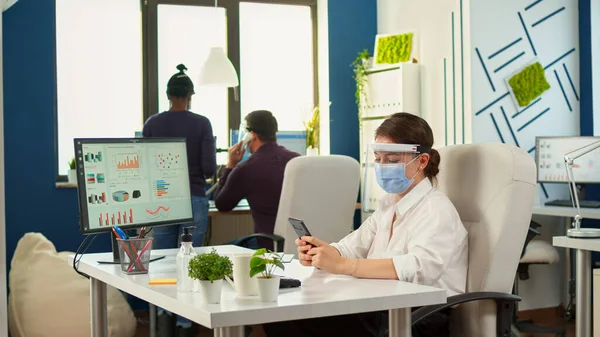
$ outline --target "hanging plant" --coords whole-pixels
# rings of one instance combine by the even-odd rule
[[[353,67],[354,75],[353,77],[356,83],[355,99],[358,109],[358,114],[360,119],[361,111],[361,97],[365,102],[368,100],[365,88],[367,82],[367,78],[368,62],[371,57],[371,55],[366,48],[365,50],[359,52],[357,56],[351,65]]]

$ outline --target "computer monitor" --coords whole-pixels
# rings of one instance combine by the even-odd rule
[[[598,141],[600,141],[600,137],[536,137],[536,147],[535,155],[537,170],[537,181],[543,183],[569,183],[564,158],[565,154],[569,152]],[[580,184],[591,183],[600,183],[600,149],[591,152],[575,160],[573,168],[573,174],[575,182]]]
[[[276,133],[276,135],[278,144],[286,148],[291,151],[298,153],[301,155],[306,155],[306,140],[307,136],[305,131],[280,131]],[[239,130],[231,130],[231,147],[238,142]]]
[[[74,139],[77,169],[80,218],[80,231],[84,234],[110,232],[115,225],[127,229],[147,226],[192,223],[193,216],[185,138],[128,138],[124,139]]]

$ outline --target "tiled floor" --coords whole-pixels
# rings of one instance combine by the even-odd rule
[[[562,326],[566,327],[566,337],[575,337],[574,319],[566,323],[564,319],[559,315],[556,309],[543,309],[539,310],[533,310],[519,313],[519,319],[532,319],[536,324],[550,326]],[[136,312],[136,316],[138,317],[138,326],[135,337],[149,337],[148,312]],[[196,336],[197,337],[209,337],[213,336],[212,331],[201,326]],[[522,334],[521,337],[534,337],[551,336],[553,335],[534,334],[528,335]]]

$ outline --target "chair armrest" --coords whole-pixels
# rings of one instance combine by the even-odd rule
[[[497,292],[472,292],[474,293],[469,293],[452,296],[447,299],[447,303],[443,304],[424,307],[414,311],[412,314],[412,325],[432,314],[459,304],[476,301],[485,300],[494,300],[497,305],[497,336],[509,336],[510,334],[515,302],[520,301],[520,297],[515,295]]]
[[[274,234],[259,233],[255,233],[233,240],[231,244],[244,247],[246,243],[250,240],[254,238],[263,238],[275,241],[275,252],[283,252],[285,238],[281,236]]]

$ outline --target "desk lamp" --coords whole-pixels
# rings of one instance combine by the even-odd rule
[[[578,238],[596,238],[600,237],[600,229],[594,228],[581,228],[581,222],[582,218],[580,208],[579,199],[576,190],[573,168],[574,160],[595,150],[600,148],[600,141],[591,143],[565,154],[564,159],[568,177],[570,188],[571,199],[573,203],[573,207],[577,209],[577,215],[575,216],[572,224],[573,228],[567,230],[567,236]]]

